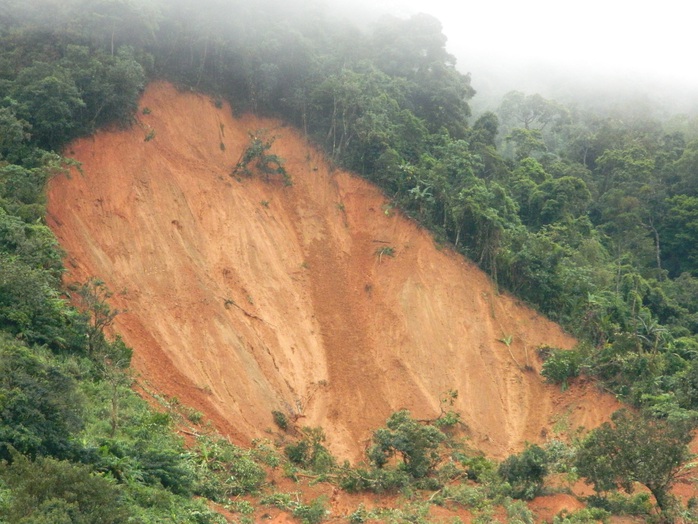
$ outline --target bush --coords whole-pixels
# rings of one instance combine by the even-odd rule
[[[649,515],[652,509],[652,505],[649,493],[642,493],[632,496],[627,496],[617,492],[612,492],[606,496],[592,495],[586,498],[586,502],[588,506],[605,510],[615,515]]]
[[[292,499],[291,494],[287,493],[274,493],[260,499],[260,504],[265,505],[273,506],[283,510],[291,512],[293,516],[299,519],[305,524],[316,524],[324,520],[327,514],[324,497],[317,498],[307,505]]]
[[[513,455],[509,457],[500,465],[499,473],[502,478],[511,485],[511,496],[518,499],[531,500],[540,494],[542,490],[544,478],[548,471],[548,457],[546,451],[535,444],[527,446],[523,452],[518,455]]]
[[[578,376],[580,371],[580,366],[583,359],[581,353],[577,350],[564,350],[544,347],[539,349],[540,354],[549,354],[544,362],[541,373],[549,383],[561,384],[564,392],[568,387],[568,380]]]
[[[282,176],[284,183],[288,186],[293,184],[288,173],[283,166],[284,160],[276,154],[270,154],[266,152],[271,149],[274,138],[268,139],[264,131],[258,131],[254,133],[249,133],[250,137],[250,142],[247,148],[243,152],[240,159],[235,166],[231,174],[234,175],[241,173],[247,176],[251,176],[255,170],[264,175],[267,180],[271,174],[278,174]]]
[[[600,521],[606,524],[609,520],[610,514],[605,510],[598,508],[587,508],[572,512],[565,510],[562,511],[553,518],[553,524],[596,524]]]
[[[286,415],[282,412],[278,411],[272,411],[272,414],[274,422],[282,431],[288,431],[288,419]]]
[[[369,460],[378,468],[382,468],[394,455],[399,455],[403,461],[399,467],[415,479],[424,477],[433,471],[440,460],[438,451],[439,445],[447,439],[446,435],[437,428],[430,425],[425,425],[411,418],[409,411],[403,410],[391,415],[387,421],[387,427],[376,430],[373,435],[373,444],[368,452]]]
[[[314,500],[309,505],[302,504],[298,504],[292,512],[293,516],[301,520],[303,524],[318,524],[324,520],[328,513],[325,507],[325,499],[321,497]]]
[[[216,501],[223,501],[228,497],[257,492],[266,480],[266,474],[263,468],[253,460],[252,452],[243,450],[223,439],[214,440],[206,437],[200,437],[195,456],[198,481],[194,487],[195,493]]]
[[[335,461],[329,451],[324,447],[325,435],[322,428],[314,428],[306,427],[302,430],[304,438],[296,443],[287,445],[285,449],[285,454],[292,463],[302,468],[322,473],[329,471],[335,465]]]

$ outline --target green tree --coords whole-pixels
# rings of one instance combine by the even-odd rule
[[[27,153],[26,143],[30,140],[30,132],[31,126],[27,121],[17,118],[14,107],[0,107],[0,161],[6,161],[12,163],[21,161],[23,155]]]
[[[605,492],[621,487],[629,493],[633,491],[635,483],[642,484],[652,493],[662,513],[671,521],[674,502],[670,489],[684,473],[692,456],[688,448],[695,430],[695,423],[688,420],[671,421],[664,419],[656,419],[643,415],[633,415],[623,409],[612,416],[612,423],[606,423],[590,433],[582,443],[578,451],[575,463],[579,473],[589,483],[593,484],[596,492]]]
[[[36,356],[24,345],[11,339],[6,335],[0,332],[0,458],[8,460],[11,446],[21,452],[32,456],[41,455],[50,455],[63,458],[72,450],[72,435],[82,427],[82,404],[76,392],[74,381],[53,365]]]
[[[7,522],[47,524],[117,524],[130,522],[131,515],[124,500],[123,491],[107,479],[92,472],[88,466],[76,465],[69,462],[42,457],[32,461],[14,450],[11,456],[11,463],[0,463],[0,476],[10,491],[9,501],[0,505],[0,520]]]
[[[115,122],[123,126],[130,124],[137,108],[138,98],[145,84],[145,74],[144,69],[134,56],[134,49],[125,46],[119,47],[115,54],[109,55],[101,51],[92,51],[86,46],[68,45],[60,65],[70,70],[84,105],[75,117],[81,124],[81,132],[90,132],[99,127],[109,123]]]
[[[108,355],[109,345],[105,337],[107,329],[111,326],[119,311],[111,308],[107,300],[113,296],[103,281],[94,278],[83,284],[73,286],[74,297],[78,307],[88,318],[87,344],[88,352],[96,358],[100,359]]]
[[[11,96],[17,103],[17,115],[32,125],[32,138],[42,147],[49,149],[57,149],[75,136],[75,132],[78,127],[78,113],[86,106],[69,71],[59,66],[38,62],[30,67],[23,69],[15,80]]]
[[[81,350],[84,342],[80,336],[79,331],[82,325],[82,321],[60,296],[56,288],[57,283],[54,275],[44,269],[31,266],[16,255],[10,255],[0,252],[0,328],[30,343],[45,344],[55,350]]]
[[[514,128],[505,138],[506,142],[514,147],[514,157],[518,162],[528,157],[539,157],[548,150],[543,140],[542,133],[536,129]]]
[[[524,451],[517,455],[512,455],[505,460],[500,466],[498,472],[503,479],[510,484],[512,491],[512,497],[527,500],[531,500],[540,494],[542,490],[544,479],[548,472],[548,459],[546,451],[540,447],[534,444],[526,447]]]
[[[502,120],[509,128],[522,127],[527,130],[536,129],[540,131],[549,126],[553,126],[567,120],[569,116],[567,109],[563,106],[553,101],[546,99],[539,94],[527,95],[518,91],[511,91],[504,96],[498,112]]]
[[[674,276],[687,271],[698,277],[698,196],[677,195],[667,200],[668,213],[661,227],[661,235],[664,240],[664,259],[667,267]]]
[[[423,478],[433,471],[441,460],[438,451],[439,445],[446,440],[447,436],[437,428],[431,425],[421,423],[411,417],[409,411],[404,410],[393,413],[386,422],[386,428],[381,428],[375,431],[372,438],[373,443],[368,452],[368,457],[376,467],[383,468],[393,456],[398,455],[402,461],[399,467],[405,471],[414,478]]]
[[[467,101],[476,93],[470,83],[470,76],[459,73],[455,67],[456,59],[445,50],[446,38],[442,31],[442,25],[435,17],[425,14],[419,14],[404,20],[393,17],[385,17],[378,23],[368,44],[369,55],[378,68],[389,75],[407,79],[412,87],[409,94],[410,109],[419,117],[424,119],[431,132],[438,133],[444,127],[454,138],[463,138],[466,130],[466,122],[471,113]]]
[[[676,179],[673,190],[678,193],[686,194],[692,196],[698,196],[698,178],[695,173],[698,173],[698,140],[693,140],[687,144],[682,153],[680,158],[676,160],[673,167],[676,174]]]

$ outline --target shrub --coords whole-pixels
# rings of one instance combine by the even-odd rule
[[[291,494],[287,493],[274,493],[260,498],[260,504],[265,505],[273,506],[286,511],[290,511],[294,517],[298,518],[305,524],[316,524],[324,520],[327,515],[327,511],[325,507],[325,498],[321,497],[317,498],[307,505],[297,500],[293,500]]]
[[[217,501],[222,501],[229,497],[257,492],[266,480],[265,470],[253,460],[252,452],[244,450],[233,445],[223,439],[215,440],[205,437],[199,439],[195,457],[198,481],[194,488],[195,493]]]
[[[499,473],[502,478],[511,485],[511,496],[518,499],[531,500],[541,493],[543,485],[544,478],[548,471],[548,457],[546,451],[537,445],[528,445],[522,453],[508,457],[500,466]]]
[[[341,488],[349,492],[355,492],[368,491],[376,493],[395,492],[403,489],[410,485],[411,479],[409,475],[404,471],[398,470],[374,469],[369,470],[358,468],[356,469],[348,469],[342,472],[340,476],[339,483]]]
[[[323,444],[326,438],[323,429],[318,427],[316,428],[305,427],[302,431],[303,435],[302,439],[296,443],[287,445],[285,449],[285,454],[292,463],[302,468],[324,473],[330,470],[335,464],[335,460]]]
[[[50,359],[42,357],[38,349],[30,349],[20,342],[0,332],[0,459],[10,459],[9,446],[13,446],[20,452],[31,456],[42,455],[50,455],[61,458],[67,457],[75,447],[71,435],[83,426],[83,413],[81,400],[76,391],[74,380],[52,364]]]
[[[309,504],[298,504],[292,511],[293,516],[301,520],[303,524],[318,524],[324,520],[328,513],[325,507],[325,499],[321,497],[314,500]]]
[[[282,412],[278,411],[272,411],[273,421],[281,430],[286,431],[288,430],[288,419],[286,415]]]
[[[609,520],[610,514],[605,510],[598,508],[586,508],[571,512],[564,510],[553,518],[553,524],[595,524],[600,521],[606,524]]]
[[[398,455],[403,460],[399,467],[414,478],[422,478],[431,473],[440,461],[440,456],[438,452],[439,445],[447,439],[446,435],[434,426],[423,424],[411,418],[409,411],[403,410],[391,415],[387,421],[387,427],[376,430],[373,435],[373,444],[368,452],[369,460],[378,468],[382,468],[393,456]]]
[[[566,350],[550,348],[539,348],[539,353],[548,355],[544,362],[541,373],[549,383],[561,384],[564,392],[568,387],[568,379],[579,376],[580,366],[583,360],[581,353],[577,350]]]
[[[591,432],[582,443],[576,457],[576,466],[580,475],[593,485],[596,492],[609,491],[620,487],[631,493],[636,483],[642,484],[651,492],[664,516],[670,516],[675,509],[675,500],[671,492],[671,488],[685,471],[686,466],[692,458],[688,445],[691,441],[695,430],[695,422],[690,420],[671,421],[651,418],[645,415],[635,415],[621,409],[612,416],[612,423],[605,423]]]

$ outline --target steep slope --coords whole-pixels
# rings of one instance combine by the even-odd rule
[[[497,294],[484,273],[445,247],[437,246],[428,233],[390,208],[380,192],[364,180],[330,167],[298,132],[278,122],[246,116],[235,120],[228,106],[218,108],[209,98],[156,82],[143,95],[138,125],[129,130],[102,132],[73,144],[67,154],[83,163],[81,171],[53,179],[49,189],[49,222],[64,247],[72,281],[98,276],[116,293],[112,305],[126,311],[116,318],[115,329],[134,350],[134,365],[143,383],[204,412],[222,432],[243,443],[272,427],[272,409],[299,416],[299,424],[325,427],[333,452],[357,459],[371,433],[393,411],[407,407],[419,418],[437,417],[444,392],[458,390],[456,409],[461,410],[474,444],[499,458],[542,436],[556,419],[572,427],[598,425],[615,407],[615,401],[588,388],[565,394],[541,381],[535,349],[540,344],[569,347],[575,342],[555,325],[507,296]],[[276,139],[271,152],[283,157],[294,186],[285,187],[281,181],[229,176],[253,134],[263,129]],[[381,255],[381,247],[395,252]]]

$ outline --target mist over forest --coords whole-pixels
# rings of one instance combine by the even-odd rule
[[[221,0],[3,0],[0,11],[0,520],[23,522],[224,522],[204,501],[226,505],[245,523],[274,505],[304,522],[320,522],[327,516],[322,499],[306,503],[275,492],[266,472],[279,466],[293,479],[311,478],[350,492],[388,493],[419,497],[421,519],[433,504],[460,505],[483,517],[507,513],[511,522],[533,522],[533,514],[525,502],[545,493],[547,474],[575,473],[596,490],[575,522],[592,522],[625,512],[640,522],[652,518],[667,522],[696,519],[697,502],[673,495],[692,459],[688,446],[698,422],[698,124],[693,85],[672,80],[668,72],[614,75],[592,68],[529,63],[521,55],[498,62],[476,48],[464,49],[452,24],[489,29],[475,44],[483,50],[502,44],[523,49],[498,20],[451,17],[443,22],[412,3],[385,14],[382,3],[367,4],[364,11],[346,3]],[[200,429],[203,416],[174,402],[155,412],[132,390],[131,349],[108,331],[117,312],[109,307],[111,292],[97,279],[65,289],[63,253],[46,220],[46,183],[72,167],[68,144],[103,129],[128,129],[138,125],[140,96],[152,80],[165,80],[185,91],[205,93],[218,108],[229,102],[235,117],[247,113],[280,119],[322,151],[329,162],[377,184],[392,207],[429,230],[438,246],[447,246],[485,270],[497,290],[511,294],[562,326],[580,342],[576,348],[532,347],[542,362],[542,379],[566,389],[574,381],[591,380],[633,409],[577,439],[539,442],[499,463],[455,442],[460,420],[444,399],[442,413],[432,421],[417,421],[401,410],[372,435],[363,464],[342,466],[328,453],[322,428],[293,428],[284,411],[268,415],[286,446],[242,448],[206,433],[185,444],[174,432],[185,419]],[[270,153],[274,138],[253,136],[233,172],[255,177],[254,164],[266,175],[284,174],[282,158]],[[357,507],[352,523],[368,521],[370,512]],[[611,17],[598,21],[605,35],[613,33]],[[510,350],[511,337],[502,336],[502,351]],[[564,34],[565,26],[551,26],[552,35]],[[634,496],[630,488],[639,484],[645,490]],[[687,28],[682,17],[676,33]]]

